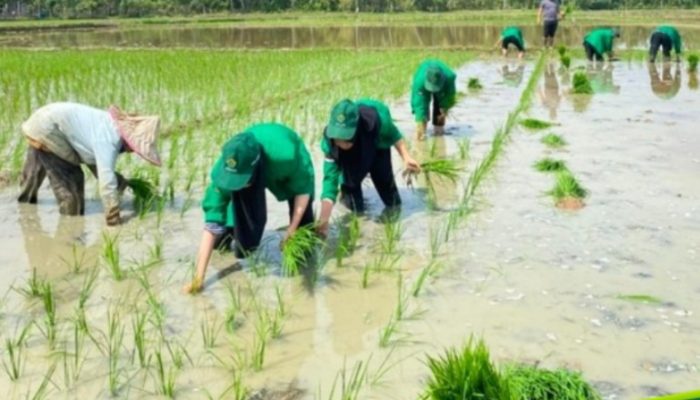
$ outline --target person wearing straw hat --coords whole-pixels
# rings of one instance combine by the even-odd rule
[[[439,60],[428,59],[422,62],[413,77],[411,102],[411,106],[417,125],[417,139],[423,141],[425,137],[431,102],[433,106],[432,113],[432,120],[435,135],[444,135],[444,128],[448,110],[456,104],[456,75],[446,64]]]
[[[345,98],[333,107],[321,143],[321,147],[325,156],[321,209],[316,231],[323,237],[327,236],[330,216],[340,188],[341,200],[347,207],[356,212],[364,211],[364,200],[361,184],[365,177],[369,174],[382,201],[387,208],[400,205],[401,201],[395,181],[392,167],[390,147],[395,147],[403,160],[406,170],[420,172],[420,166],[409,154],[401,133],[393,122],[388,107],[379,101],[368,99],[353,101]]]
[[[182,289],[186,293],[196,293],[202,289],[211,254],[215,248],[230,248],[231,243],[235,241],[233,249],[237,258],[244,258],[260,245],[267,217],[265,188],[269,189],[278,201],[288,202],[290,223],[286,231],[282,244],[301,226],[307,226],[313,223],[314,172],[312,160],[304,143],[297,133],[284,125],[276,123],[253,124],[226,142],[219,158],[214,164],[210,172],[211,181],[206,190],[202,203],[205,225],[196,261],[195,277]]]
[[[35,111],[22,125],[22,132],[29,144],[21,179],[21,192],[17,200],[22,203],[36,203],[40,186],[46,176],[58,202],[60,215],[83,215],[85,210],[84,189],[84,175],[80,165],[85,164],[98,180],[100,194],[106,216],[106,223],[111,226],[121,224],[119,195],[127,187],[127,180],[115,170],[117,158],[122,152],[134,152],[147,161],[157,166],[161,164],[156,145],[156,139],[159,127],[159,118],[155,116],[139,116],[124,113],[115,106],[111,106],[107,111],[76,103],[60,102],[46,105]]]
[[[668,25],[664,25],[657,27],[650,37],[649,62],[654,64],[660,47],[662,48],[664,59],[664,61],[671,61],[671,51],[673,50],[676,55],[676,62],[680,62],[680,58],[682,51],[682,39],[680,33],[674,26]]]

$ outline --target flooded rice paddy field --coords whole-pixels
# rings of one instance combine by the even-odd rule
[[[695,131],[695,112],[700,106],[696,79],[682,71],[649,70],[644,63],[617,62],[610,68],[588,70],[596,93],[588,98],[570,95],[570,77],[552,57],[539,76],[529,116],[557,122],[553,128],[537,133],[515,128],[492,170],[478,189],[473,211],[458,221],[447,239],[444,235],[449,215],[457,207],[469,173],[490,150],[494,134],[514,109],[534,69],[532,60],[522,64],[481,57],[458,68],[460,100],[449,120],[448,135],[415,143],[407,94],[392,102],[392,112],[420,160],[436,156],[461,158],[467,170],[457,185],[438,183],[432,200],[422,180],[413,190],[398,182],[404,203],[395,232],[380,220],[382,204],[368,185],[369,213],[360,218],[360,234],[355,250],[340,262],[334,257],[335,243],[351,217],[338,206],[337,222],[317,276],[282,277],[277,246],[287,220],[286,209],[268,197],[269,223],[262,249],[256,258],[237,263],[229,253],[214,256],[205,293],[190,298],[179,291],[190,276],[202,226],[198,203],[203,187],[197,179],[188,193],[178,193],[159,219],[154,212],[141,219],[134,215],[121,229],[106,229],[92,178],[86,218],[59,217],[49,188],[43,188],[38,206],[16,205],[14,187],[3,190],[0,203],[0,254],[3,340],[17,341],[26,326],[29,331],[13,354],[5,344],[1,352],[7,368],[20,359],[20,378],[12,383],[9,373],[0,373],[0,384],[13,399],[40,392],[43,381],[49,398],[106,398],[112,391],[122,398],[159,398],[172,382],[176,398],[233,398],[246,387],[253,399],[340,399],[339,387],[356,373],[364,375],[357,399],[411,399],[419,396],[428,375],[424,357],[461,344],[472,334],[485,339],[497,363],[524,362],[579,370],[609,399],[632,399],[695,388],[700,380],[700,323],[696,307],[700,242],[700,138]],[[561,211],[548,194],[554,177],[534,171],[531,164],[546,156],[564,160],[589,193],[581,211]],[[54,346],[43,301],[27,292],[34,268],[39,279],[52,282],[56,315]],[[105,265],[105,243],[115,236],[125,277],[120,280]],[[561,135],[568,144],[560,150],[548,150],[539,140],[548,131]],[[397,237],[389,263],[377,268],[389,236]],[[434,265],[418,296],[411,296],[421,272]],[[479,92],[467,92],[466,82],[477,76],[485,88]],[[316,143],[312,148],[318,172],[322,159]],[[84,291],[93,271],[97,274],[91,291]],[[223,121],[213,129],[229,129]]]

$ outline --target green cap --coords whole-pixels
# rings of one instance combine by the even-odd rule
[[[229,191],[235,191],[239,190],[247,185],[255,169],[261,158],[261,147],[250,132],[245,132],[234,136],[223,146],[221,155],[212,172],[212,180],[215,186],[221,189]]]
[[[445,81],[445,77],[442,71],[439,67],[435,66],[431,66],[426,69],[426,74],[424,86],[427,91],[432,92],[437,92],[441,90],[443,86]]]
[[[344,99],[335,105],[332,109],[326,132],[327,136],[332,139],[351,140],[355,135],[359,118],[359,113],[358,106],[352,101],[348,99]]]

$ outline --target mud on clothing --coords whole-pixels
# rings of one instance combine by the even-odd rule
[[[587,56],[589,60],[593,60],[592,56],[597,58],[596,59],[602,60],[603,56],[607,53],[611,53],[613,49],[613,44],[615,36],[615,30],[608,28],[600,28],[592,30],[584,38],[583,44],[586,51]]]
[[[517,27],[508,27],[503,30],[501,34],[502,46],[503,49],[507,49],[510,44],[512,44],[521,52],[525,50],[525,46],[524,41],[521,30]]]
[[[217,236],[219,241],[232,232],[236,239],[237,247],[237,256],[242,257],[259,245],[266,222],[267,215],[265,195],[265,189],[270,190],[278,201],[287,201],[290,208],[290,219],[293,212],[294,198],[299,195],[310,195],[310,200],[300,226],[313,223],[312,205],[314,194],[314,168],[309,153],[300,137],[292,130],[282,124],[270,123],[252,125],[244,130],[250,132],[262,147],[262,158],[251,179],[249,186],[234,192],[223,190],[210,183],[207,188],[202,203],[205,221],[205,229]],[[215,170],[224,161],[220,158],[211,170]]]
[[[456,102],[456,74],[445,64],[441,61],[437,60],[427,60],[422,62],[414,75],[412,85],[411,108],[417,122],[427,122],[429,109],[431,100],[436,99],[436,102],[440,108],[447,110],[454,106]],[[426,70],[431,67],[439,67],[445,77],[445,82],[441,91],[436,93],[432,93],[425,89]]]
[[[369,174],[380,197],[386,206],[395,206],[401,203],[393,174],[390,148],[401,139],[402,135],[392,121],[390,112],[387,106],[378,101],[369,99],[361,99],[356,102],[359,106],[359,121],[352,148],[348,150],[341,150],[325,134],[320,146],[325,156],[322,199],[335,202],[338,196],[339,186],[345,203],[352,209],[356,211],[364,211],[364,203],[361,184],[365,177]]]

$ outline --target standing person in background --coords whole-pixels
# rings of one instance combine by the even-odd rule
[[[680,56],[682,52],[682,38],[678,31],[675,27],[668,25],[664,25],[656,28],[656,29],[652,34],[650,39],[649,62],[654,63],[660,46],[663,49],[664,61],[670,61],[671,57],[671,50],[673,49],[676,55],[676,62],[680,62]]]
[[[511,44],[517,48],[518,52],[518,58],[522,60],[525,50],[525,45],[521,29],[515,26],[511,26],[503,29],[499,42],[501,46],[503,57],[507,56],[508,49]]]
[[[437,60],[425,60],[420,65],[413,78],[411,102],[411,106],[417,125],[417,139],[422,142],[425,138],[431,101],[433,106],[432,113],[432,120],[435,135],[443,135],[448,110],[456,104],[456,75],[444,62]]]
[[[552,48],[554,43],[554,39],[558,26],[558,22],[563,16],[563,15],[560,9],[560,2],[556,0],[541,0],[537,17],[538,24],[543,23],[544,43],[545,48]]]
[[[588,61],[604,61],[604,56],[608,54],[608,61],[612,61],[613,57],[614,39],[620,37],[620,34],[618,30],[610,28],[596,28],[588,33],[584,38],[583,44]]]

